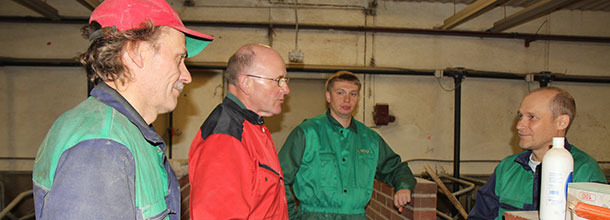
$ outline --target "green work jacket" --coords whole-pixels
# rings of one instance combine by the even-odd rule
[[[65,152],[83,141],[100,139],[108,140],[108,146],[113,141],[119,143],[130,151],[135,165],[135,194],[135,205],[138,210],[139,217],[146,219],[170,219],[168,215],[169,211],[165,199],[168,195],[168,172],[164,166],[165,155],[159,146],[154,146],[145,139],[141,131],[124,115],[120,113],[112,107],[104,103],[92,96],[73,109],[60,116],[49,131],[42,144],[35,161],[33,173],[33,180],[35,185],[41,188],[47,193],[53,193],[54,180],[60,159]],[[99,178],[106,178],[102,172]],[[91,158],[93,162],[100,158]],[[45,199],[37,202],[44,203]],[[97,190],[92,187],[91,191]],[[129,166],[124,169],[131,169]]]
[[[303,122],[292,131],[280,152],[279,157],[285,180],[290,219],[366,219],[364,208],[369,201],[373,190],[374,177],[394,187],[396,191],[403,189],[414,189],[416,182],[411,171],[406,162],[402,162],[400,156],[394,153],[378,133],[352,118],[349,127],[345,128],[330,115],[327,110],[327,113],[316,116]],[[301,202],[297,211],[295,196]],[[289,186],[293,186],[294,196],[290,190]]]
[[[541,183],[541,165],[537,165],[535,173],[528,164],[532,151],[525,151],[507,157],[501,161],[490,178],[477,192],[475,205],[469,214],[468,219],[476,220],[481,219],[491,219],[502,220],[506,211],[526,211],[539,210],[539,204]],[[569,144],[566,139],[564,147],[571,153],[574,161],[573,182],[593,182],[606,183],[606,178],[602,170],[596,161],[590,156],[573,145]]]

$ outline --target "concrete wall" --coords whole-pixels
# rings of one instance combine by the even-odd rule
[[[373,57],[377,66],[419,69],[444,69],[448,67],[463,67],[480,70],[522,73],[549,71],[571,75],[610,76],[610,44],[592,43],[534,41],[526,48],[522,40],[439,36],[387,33],[369,33],[328,30],[300,30],[298,36],[299,48],[305,55],[305,64],[367,66]],[[356,118],[372,126],[372,110],[376,102],[390,104],[390,113],[396,116],[396,123],[376,128],[403,160],[426,159],[453,160],[453,80],[447,77],[439,79],[429,76],[400,76],[359,74],[364,85]],[[16,67],[0,66],[0,139],[0,157],[34,157],[42,139],[56,117],[85,98],[86,88],[84,71],[77,67]],[[462,143],[461,159],[466,160],[500,160],[506,156],[520,151],[515,130],[518,109],[521,99],[539,84],[516,80],[468,78],[462,84]],[[361,9],[369,4],[365,0],[305,1],[298,13],[300,23],[335,25],[361,25],[407,28],[432,28],[454,13],[454,4],[389,1],[380,1],[375,16],[365,16]],[[80,24],[37,24],[0,22],[0,57],[66,59],[76,56],[87,47],[87,41],[80,37]],[[553,85],[567,89],[576,97],[578,113],[568,137],[571,142],[601,161],[610,161],[610,117],[609,84],[598,84],[554,82]],[[192,70],[194,81],[185,90],[173,115],[175,129],[173,158],[186,159],[191,141],[204,119],[221,100],[226,89],[219,70]],[[183,7],[181,1],[169,1],[185,20],[294,23],[293,1],[225,1],[217,0],[197,1],[196,7]],[[265,119],[279,150],[289,132],[304,119],[324,112],[326,108],[323,96],[324,79],[331,73],[313,73],[291,72],[291,93],[288,97],[282,114]],[[188,62],[226,62],[231,54],[243,44],[255,42],[270,44],[288,61],[288,52],[294,49],[295,30],[274,29],[271,38],[265,28],[200,27],[192,28],[213,35],[217,38],[201,55],[191,58]],[[610,12],[559,11],[507,31],[512,32],[610,37]],[[498,20],[520,9],[507,7],[495,9],[457,28],[465,30],[485,30]],[[89,12],[74,1],[47,0],[65,15],[87,17]],[[466,163],[462,164],[461,173],[490,174],[497,163]],[[0,160],[0,170],[31,170],[32,160]],[[11,15],[21,7],[11,1],[1,1],[0,15]],[[161,116],[154,124],[165,139],[169,117]],[[433,167],[452,173],[452,163],[429,162]],[[424,162],[411,162],[414,173],[422,173]],[[314,4],[350,5],[348,7],[310,6]],[[457,11],[465,5],[455,5]]]

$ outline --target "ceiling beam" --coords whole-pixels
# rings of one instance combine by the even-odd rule
[[[592,10],[602,8],[606,6],[610,2],[605,2],[600,0],[600,1],[581,7],[582,10]]]
[[[583,7],[594,3],[599,1],[601,0],[582,0],[570,5],[565,9],[574,10],[583,10]]]
[[[487,31],[494,32],[500,32],[508,29],[522,24],[532,20],[551,13],[556,10],[560,9],[581,0],[541,0],[526,8],[494,23],[493,27]]]
[[[60,15],[58,14],[58,10],[44,2],[40,0],[12,0],[17,3],[22,5],[46,17],[56,21],[60,20]]]
[[[463,9],[457,13],[450,17],[445,19],[443,24],[435,29],[449,30],[484,13],[493,9],[503,4],[509,0],[477,0]]]
[[[100,4],[100,1],[98,0],[75,0],[87,8],[92,11]]]
[[[420,35],[447,36],[484,38],[505,39],[518,39],[523,40],[527,43],[541,40],[554,41],[594,43],[599,43],[610,44],[610,37],[588,36],[562,35],[535,34],[521,33],[495,33],[484,31],[443,30],[429,29],[399,28],[401,27],[363,26],[323,25],[317,24],[299,24],[299,29],[308,30],[331,31],[366,32],[385,33],[413,34]],[[256,22],[209,21],[184,20],[183,22],[186,26],[207,27],[235,28],[286,29],[295,30],[295,23],[278,23]],[[23,23],[60,24],[71,24],[84,25],[88,23],[89,17],[70,17],[64,16],[58,21],[53,21],[49,19],[41,17],[32,17],[0,16],[0,22]]]

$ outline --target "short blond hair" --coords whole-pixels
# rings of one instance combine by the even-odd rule
[[[342,70],[337,72],[330,77],[328,79],[325,84],[326,91],[330,91],[334,85],[335,81],[346,81],[351,82],[356,85],[358,86],[358,90],[360,93],[361,84],[359,79],[356,75],[349,71]]]

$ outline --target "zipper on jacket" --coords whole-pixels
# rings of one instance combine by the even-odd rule
[[[279,172],[275,171],[274,169],[269,166],[265,164],[263,164],[259,162],[258,161],[258,166],[260,167],[268,170],[279,176],[282,181],[283,179],[284,178],[280,176]]]

